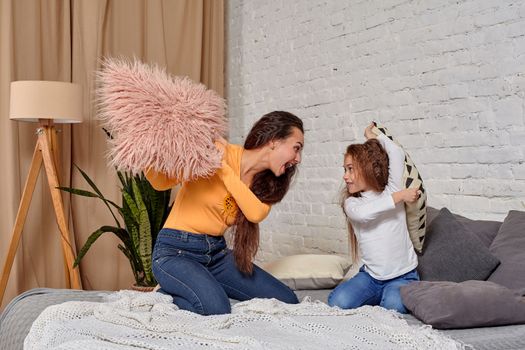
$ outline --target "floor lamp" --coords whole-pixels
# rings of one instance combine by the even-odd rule
[[[7,256],[4,265],[0,283],[0,304],[3,299],[12,266],[21,236],[35,186],[43,163],[46,174],[58,226],[61,234],[61,242],[64,258],[67,288],[82,289],[78,267],[73,268],[75,254],[70,242],[70,237],[60,190],[57,167],[59,156],[56,135],[55,123],[78,123],[82,121],[82,91],[80,85],[66,82],[46,81],[17,81],[11,83],[10,108],[10,119],[19,121],[38,122],[37,141],[15,222]]]

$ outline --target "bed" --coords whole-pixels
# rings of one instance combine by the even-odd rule
[[[420,261],[420,271],[429,281],[416,282],[402,288],[403,301],[412,314],[402,316],[403,326],[420,332],[430,328],[427,324],[434,324],[436,328],[455,328],[444,330],[431,330],[432,334],[445,335],[447,339],[455,339],[463,348],[483,350],[495,349],[502,350],[525,350],[525,273],[525,235],[525,212],[511,211],[503,222],[472,220],[450,213],[444,208],[438,210],[427,208],[429,216],[426,243],[431,242]],[[24,340],[29,333],[33,323],[49,310],[71,304],[66,302],[74,302],[99,305],[116,293],[107,291],[87,291],[39,288],[23,293],[11,301],[0,316],[0,349],[18,350],[24,348]],[[344,259],[333,256],[315,256],[310,254],[306,257],[287,257],[279,263],[264,267],[294,290],[300,300],[318,300],[324,307],[331,288],[339,283],[350,264]],[[450,282],[461,268],[470,273],[480,269],[482,265],[471,261],[490,262],[486,259],[478,259],[483,248],[485,256],[493,253],[499,261],[495,271],[493,265],[486,272],[489,278],[466,276],[463,282]],[[385,310],[367,310],[363,313],[365,324],[373,311],[379,314],[378,323],[391,316]],[[312,348],[311,344],[304,344],[304,339],[300,338],[288,348]],[[359,349],[350,341],[331,348],[337,349],[342,348]],[[439,264],[443,264],[441,271],[448,275],[432,277],[432,273],[439,273]],[[444,315],[447,320],[443,327],[438,326],[438,319]],[[321,329],[317,333],[321,339],[327,333]],[[433,252],[434,248],[442,248],[434,255],[425,255]],[[263,346],[258,348],[282,348],[279,343],[274,347]],[[279,318],[270,317],[266,319],[279,322]],[[313,322],[302,325],[306,330]],[[232,300],[232,306],[243,304]],[[474,249],[465,244],[477,244]],[[257,348],[252,345],[239,348]],[[466,319],[468,323],[460,323],[461,319]],[[399,346],[386,348],[410,348]],[[499,324],[500,326],[477,326]],[[321,306],[312,304],[312,309]],[[454,233],[456,237],[451,237],[448,233]],[[475,242],[472,233],[478,238]],[[40,334],[46,336],[47,330]],[[201,318],[200,322],[209,322]]]
[[[23,349],[24,339],[28,333],[34,320],[39,316],[41,312],[49,306],[69,301],[81,301],[100,302],[112,292],[101,291],[85,291],[40,288],[30,290],[20,295],[11,302],[0,316],[0,349],[7,349],[12,350]],[[512,350],[525,349],[525,325],[493,327],[438,331],[469,346],[465,348],[480,349],[489,349]],[[319,300],[325,303],[330,290],[299,290],[295,291],[301,301],[307,296],[313,300]],[[425,325],[410,315],[402,316],[410,326],[420,327]]]

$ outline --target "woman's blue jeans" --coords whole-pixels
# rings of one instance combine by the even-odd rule
[[[419,281],[419,276],[416,269],[410,271],[398,277],[387,280],[378,280],[370,276],[362,266],[357,275],[337,286],[330,294],[328,298],[328,304],[331,306],[337,306],[344,309],[350,309],[359,307],[365,305],[379,305],[385,308],[395,310],[401,313],[408,313],[402,301],[400,293],[400,287],[414,281]]]
[[[223,314],[231,312],[229,297],[242,301],[254,298],[274,298],[287,303],[298,303],[298,299],[293,291],[274,277],[255,265],[251,275],[241,273],[236,266],[232,251],[227,248],[225,238],[170,229],[163,229],[159,232],[154,249],[152,267],[154,276],[161,286],[159,291],[172,296],[175,304],[181,309],[192,311],[204,315]]]

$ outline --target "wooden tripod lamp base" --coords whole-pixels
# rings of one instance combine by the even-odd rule
[[[24,188],[13,230],[12,236],[0,281],[0,304],[3,299],[16,253],[40,170],[43,162],[45,170],[58,226],[60,231],[62,249],[64,257],[66,284],[68,288],[81,289],[81,281],[78,267],[74,268],[75,252],[70,242],[71,237],[68,227],[59,186],[58,171],[58,151],[56,135],[55,122],[70,123],[82,121],[82,93],[79,85],[65,82],[37,81],[19,81],[11,83],[10,118],[15,120],[36,121],[40,123],[37,133],[38,137],[29,172]]]

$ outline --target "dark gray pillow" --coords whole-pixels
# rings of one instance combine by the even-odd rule
[[[417,269],[420,276],[421,280],[461,282],[468,280],[485,280],[499,264],[499,261],[470,230],[460,223],[447,208],[442,208],[438,214],[430,224],[428,230],[425,241],[424,254],[418,257],[419,263]]]
[[[412,314],[423,322],[439,329],[464,328],[518,324],[525,323],[525,298],[518,292],[488,281],[471,281],[459,283],[449,282],[429,282],[423,281],[411,283],[401,288],[401,294],[404,305]]]
[[[501,262],[500,266],[492,273],[488,280],[502,285],[512,289],[521,289],[525,288],[525,212],[519,211],[510,211],[504,220],[496,237],[490,246],[490,250]]]
[[[439,210],[441,209],[432,208],[434,207],[427,206],[426,212],[427,214],[427,228],[430,224],[439,213]]]
[[[453,213],[454,217],[462,224],[468,228],[473,233],[477,236],[487,248],[489,248],[497,234],[502,222],[498,221],[482,220],[473,220],[457,214]],[[427,225],[429,225],[432,221],[438,214],[440,210],[431,207],[427,207]]]

